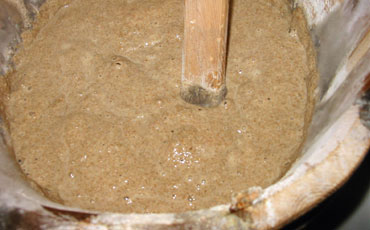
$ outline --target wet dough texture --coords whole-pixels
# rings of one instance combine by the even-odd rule
[[[183,0],[103,0],[80,1],[51,0],[44,5],[32,31],[25,32],[23,36],[24,42],[15,58],[16,70],[7,77],[10,92],[5,102],[7,120],[16,158],[25,174],[50,199],[67,205],[95,210],[125,212],[177,212],[208,207],[229,202],[232,193],[246,189],[250,186],[266,187],[279,179],[287,170],[296,157],[305,135],[311,104],[307,83],[312,71],[312,60],[308,58],[310,40],[305,27],[301,36],[292,24],[293,13],[286,1],[247,0],[233,0],[232,11],[227,76],[228,93],[226,101],[216,108],[207,109],[187,104],[179,98],[183,31]]]

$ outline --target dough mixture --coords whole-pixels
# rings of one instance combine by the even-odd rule
[[[178,95],[181,75],[184,0],[97,0],[85,1],[49,0],[43,7],[33,29],[23,33],[23,42],[14,58],[15,71],[7,76],[9,94],[5,100],[7,121],[16,158],[27,178],[49,198],[66,205],[88,209],[105,211],[146,213],[153,212],[178,212],[209,207],[230,202],[231,193],[244,190],[251,186],[265,187],[277,181],[288,169],[297,156],[304,138],[312,104],[307,81],[312,74],[313,59],[306,46],[310,41],[307,29],[300,36],[292,22],[294,13],[286,1],[246,0],[233,0],[232,9],[227,74],[228,95],[226,100],[217,108],[203,108],[185,103]]]

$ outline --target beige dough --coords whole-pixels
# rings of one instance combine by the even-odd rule
[[[228,203],[232,194],[252,186],[265,187],[277,181],[287,170],[297,157],[305,134],[312,103],[307,84],[314,63],[306,44],[310,44],[308,32],[303,26],[303,35],[298,36],[298,29],[292,26],[292,13],[286,1],[233,0],[227,74],[228,95],[226,101],[216,108],[207,109],[187,104],[179,96],[181,71],[184,0],[99,0],[81,1],[49,0],[43,7],[33,30],[23,33],[24,42],[15,58],[15,71],[7,76],[10,93],[5,101],[7,121],[16,158],[25,174],[50,199],[70,206],[105,211],[146,213],[151,212],[175,212],[206,208],[219,204]]]

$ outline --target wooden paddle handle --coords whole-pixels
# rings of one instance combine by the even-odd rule
[[[225,73],[226,57],[226,51],[228,24],[229,0],[185,0],[185,27],[184,36],[182,76],[181,97],[186,101],[193,104],[197,104],[206,107],[210,107],[218,105],[224,98],[227,94]]]

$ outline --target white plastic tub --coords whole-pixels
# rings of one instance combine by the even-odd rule
[[[360,99],[368,88],[367,84],[370,77],[370,0],[292,0],[292,9],[299,6],[304,10],[318,54],[318,66],[320,74],[319,88],[316,93],[318,99],[308,137],[301,156],[282,179],[265,189],[253,188],[241,192],[228,204],[219,206],[206,210],[176,214],[127,214],[95,213],[65,206],[51,202],[32,189],[24,179],[13,157],[5,143],[9,143],[5,128],[0,129],[2,140],[0,144],[0,227],[20,229],[194,229],[274,229],[282,226],[303,214],[324,199],[343,184],[360,163],[367,152],[370,142],[370,132],[366,126],[370,127],[369,97]],[[0,74],[4,74],[9,68],[14,45],[20,41],[19,35],[21,31],[30,27],[32,21],[43,1],[35,0],[0,0]]]

